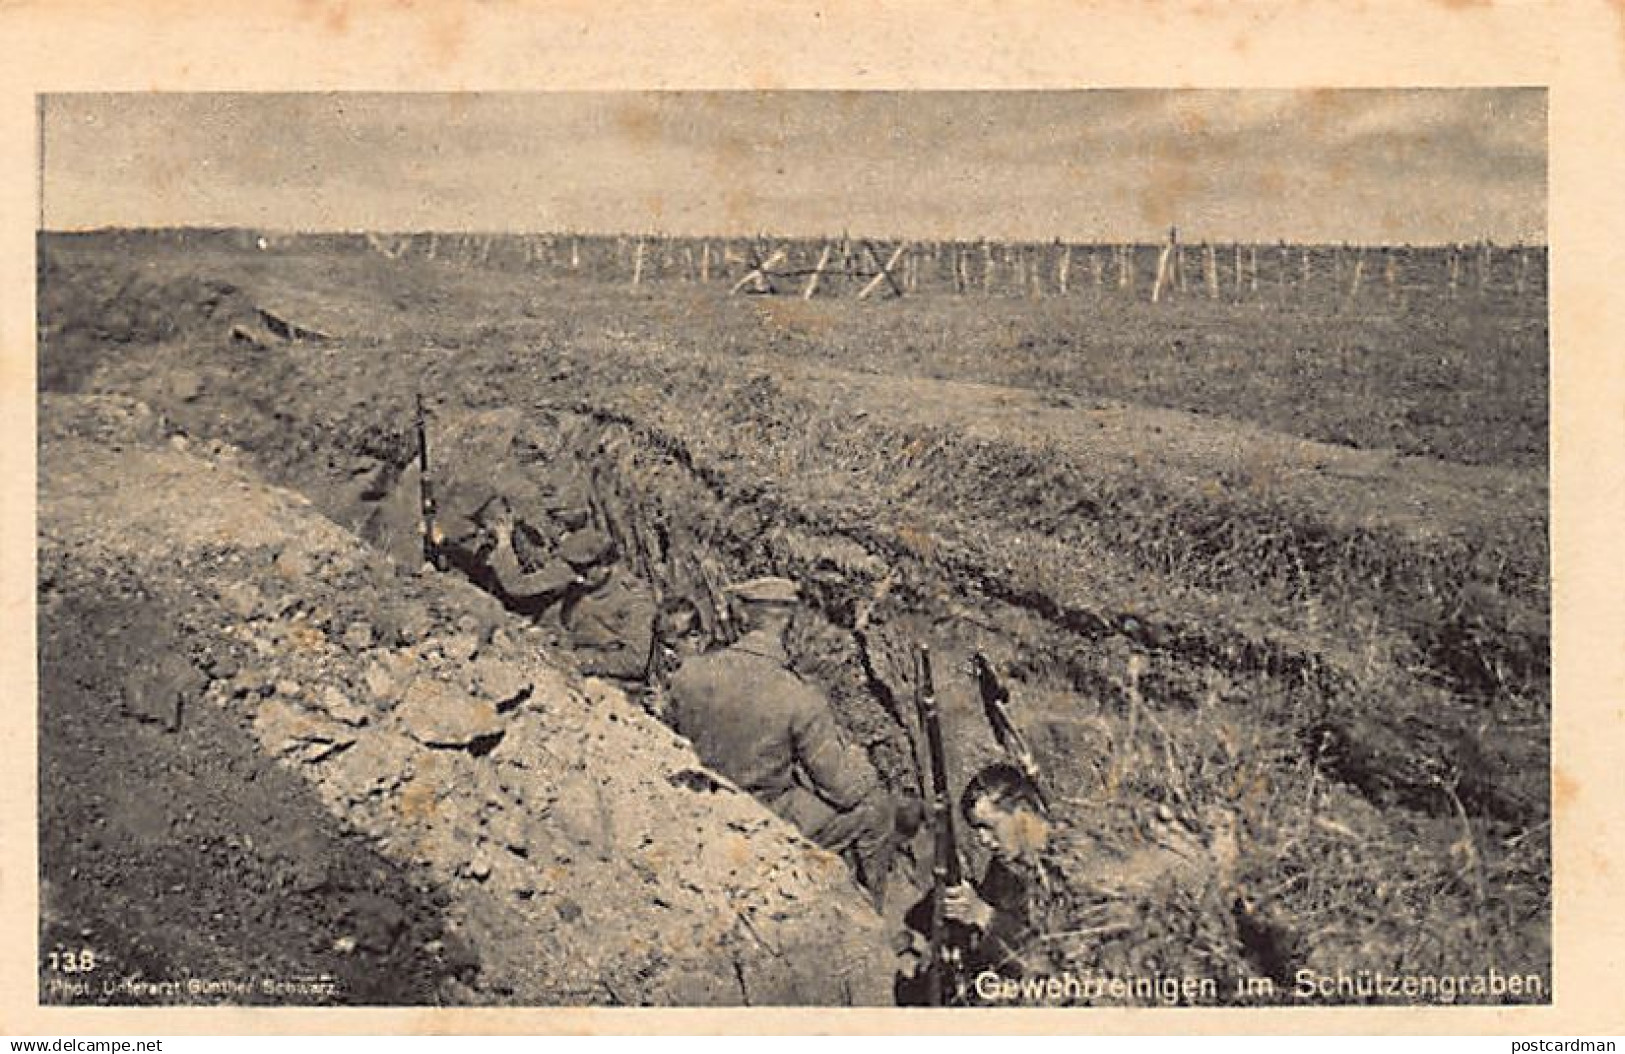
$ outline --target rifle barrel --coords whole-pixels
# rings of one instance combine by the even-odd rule
[[[420,474],[420,510],[423,556],[425,561],[443,569],[440,549],[436,536],[436,506],[430,469],[427,439],[426,412],[422,395],[419,391],[416,395],[416,411],[415,422]]]
[[[918,674],[916,684],[916,704],[927,741],[931,770],[931,800],[935,850],[932,873],[930,949],[927,992],[929,1005],[942,1006],[948,969],[945,933],[944,898],[947,887],[960,884],[962,878],[947,777],[944,746],[939,713],[935,697],[929,647],[921,644],[918,655]]]

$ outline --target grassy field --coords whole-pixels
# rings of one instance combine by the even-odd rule
[[[652,537],[644,570],[667,594],[685,588],[683,554],[701,550],[731,577],[786,570],[809,583],[819,621],[806,631],[802,656],[894,785],[909,783],[907,728],[887,707],[908,696],[907,649],[928,638],[948,669],[977,649],[1002,664],[1071,825],[1116,851],[1135,842],[1135,817],[1163,806],[1204,835],[1239,826],[1239,856],[1224,883],[1148,893],[1134,938],[1077,949],[1079,967],[1290,978],[1292,970],[1381,969],[1426,972],[1549,968],[1549,591],[1546,532],[1547,347],[1543,296],[1408,286],[1395,300],[1231,303],[1188,294],[1159,305],[1084,288],[1065,298],[962,295],[936,290],[891,302],[725,295],[726,287],[672,281],[640,285],[298,245],[261,253],[214,243],[121,248],[105,239],[45,243],[41,267],[42,387],[133,393],[190,433],[241,444],[269,476],[313,495],[334,494],[355,457],[407,463],[414,393],[433,393],[448,471],[482,471],[510,455],[513,420],[539,422],[597,482],[630,538]],[[245,344],[230,331],[260,309],[332,336],[325,342]],[[945,712],[965,730],[978,723],[974,698],[951,679],[943,688]],[[953,747],[960,774],[991,755],[968,730]],[[868,602],[873,620],[860,657],[854,612]],[[328,513],[343,522],[354,510],[335,497]]]
[[[1415,268],[1417,279],[1391,294],[1375,283],[1357,302],[1268,282],[1241,304],[1192,289],[1168,302],[1151,304],[1146,274],[1133,292],[1079,284],[1069,296],[952,295],[939,289],[898,302],[785,296],[719,298],[719,288],[671,281],[629,288],[612,261],[598,261],[591,279],[386,259],[367,252],[254,254],[232,251],[209,239],[171,248],[195,257],[219,253],[219,272],[271,278],[290,271],[314,276],[341,260],[345,278],[415,320],[453,302],[480,312],[485,325],[504,327],[522,318],[677,339],[720,353],[771,351],[874,372],[984,381],[1039,390],[1101,396],[1246,420],[1290,434],[1364,448],[1391,449],[1469,464],[1544,466],[1547,429],[1547,334],[1543,278],[1519,296],[1506,282],[1484,293],[1465,288],[1451,294],[1437,260]],[[717,283],[725,286],[734,275],[719,263]],[[467,318],[448,319],[461,337]],[[106,244],[89,243],[91,258]]]

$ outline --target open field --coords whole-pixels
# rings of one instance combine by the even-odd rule
[[[177,434],[198,458],[239,457],[243,471],[295,492],[371,547],[370,603],[409,594],[457,625],[448,597],[467,585],[417,567],[414,396],[430,399],[432,443],[447,504],[481,500],[496,479],[565,468],[592,487],[595,508],[629,564],[664,596],[692,594],[705,578],[790,572],[808,586],[813,610],[797,629],[797,665],[835,698],[842,722],[898,793],[916,792],[909,654],[922,641],[935,650],[956,784],[996,755],[964,664],[978,650],[1001,666],[1066,828],[1083,845],[1073,879],[1094,890],[1134,873],[1146,815],[1169,815],[1209,848],[1197,881],[1127,883],[1109,895],[1134,906],[1134,928],[1067,947],[1077,969],[1215,977],[1221,992],[1289,1003],[1298,971],[1550,975],[1549,657],[1544,269],[1447,297],[1436,257],[1393,296],[1212,298],[1201,285],[1158,305],[1093,285],[1081,250],[1068,294],[977,295],[930,287],[896,301],[725,295],[738,266],[705,284],[652,270],[636,287],[614,274],[378,252],[311,240],[254,250],[217,235],[187,240],[110,234],[41,240],[42,577],[43,701],[42,752],[84,750],[85,727],[52,719],[83,660],[69,642],[95,632],[95,583],[53,554],[96,560],[109,543],[84,528],[97,493],[80,479],[99,458],[122,524],[154,465],[136,452]],[[600,955],[589,980],[536,977],[505,989],[491,965],[525,951],[439,931],[499,933],[504,911],[536,920],[569,899],[573,941],[631,947],[560,888],[589,879],[624,902],[710,882],[715,861],[663,857],[652,879],[610,861],[619,848],[567,854],[550,887],[522,884],[539,851],[506,854],[489,818],[443,826],[452,847],[407,849],[397,787],[342,805],[327,756],[295,763],[343,828],[387,841],[375,886],[390,895],[392,867],[427,876],[402,916],[437,952],[410,959],[420,987],[388,997],[504,1001],[749,1001],[753,984],[680,991],[634,955]],[[147,440],[98,436],[74,397],[141,401],[155,414]],[[84,901],[60,838],[80,817],[42,811],[45,879],[70,904]],[[504,653],[493,632],[568,670],[570,655],[499,610],[475,620],[485,648]],[[231,694],[233,674],[202,677],[250,730],[285,692]],[[170,510],[128,564],[151,576],[184,510]],[[387,616],[361,611],[384,648],[421,655],[429,633],[390,633]],[[803,881],[841,918],[851,908],[815,868]],[[192,652],[223,632],[203,617],[178,628]],[[743,851],[785,867],[774,835],[754,832]],[[754,987],[790,1001],[807,981],[792,974]],[[220,569],[194,590],[210,611],[231,573]],[[466,865],[481,851],[503,862],[501,881]],[[286,660],[287,634],[264,644],[264,665]],[[581,697],[563,693],[546,712],[561,721]],[[574,718],[590,731],[607,721],[602,706]],[[781,925],[816,930],[821,909]],[[527,789],[502,786],[519,812]],[[407,955],[393,935],[378,955]]]

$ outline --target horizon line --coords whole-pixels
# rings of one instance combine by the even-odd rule
[[[918,237],[845,231],[838,233],[792,233],[766,230],[750,233],[684,233],[661,231],[541,229],[426,228],[413,230],[374,228],[285,228],[232,225],[102,225],[79,227],[36,227],[36,235],[155,234],[159,233],[240,234],[281,237],[365,236],[414,237],[427,235],[461,237],[565,237],[600,240],[681,241],[869,241],[895,245],[1157,246],[1168,245],[1168,239],[1078,239],[1059,236],[1046,239],[989,237]],[[1187,246],[1309,247],[1360,249],[1494,247],[1513,249],[1550,249],[1547,240],[1499,242],[1487,237],[1471,241],[1379,242],[1275,239],[1191,238],[1180,236],[1179,244]]]

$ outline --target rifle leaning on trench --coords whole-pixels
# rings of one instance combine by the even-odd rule
[[[919,645],[915,700],[921,725],[926,736],[931,772],[931,809],[935,851],[932,870],[933,882],[930,898],[929,952],[926,964],[926,999],[929,1006],[942,1006],[951,981],[957,984],[960,961],[960,940],[950,940],[946,930],[949,924],[944,914],[944,900],[947,889],[963,881],[947,778],[944,743],[934,689],[929,646]]]
[[[973,654],[972,663],[985,714],[997,743],[1015,765],[1025,774],[1039,794],[1039,805],[1044,814],[1048,816],[1049,804],[1044,791],[1036,758],[1026,739],[1015,725],[1009,710],[1010,692],[1001,682],[990,660],[981,651]]]
[[[426,412],[422,392],[417,392],[415,424],[420,474],[420,528],[422,535],[423,560],[441,570],[445,570],[444,556],[441,550],[436,521],[436,509],[427,443]]]
[[[704,593],[706,605],[709,609],[713,645],[726,646],[735,642],[740,635],[734,623],[726,595],[717,585],[707,568],[703,559],[697,556],[692,559],[699,585]]]

